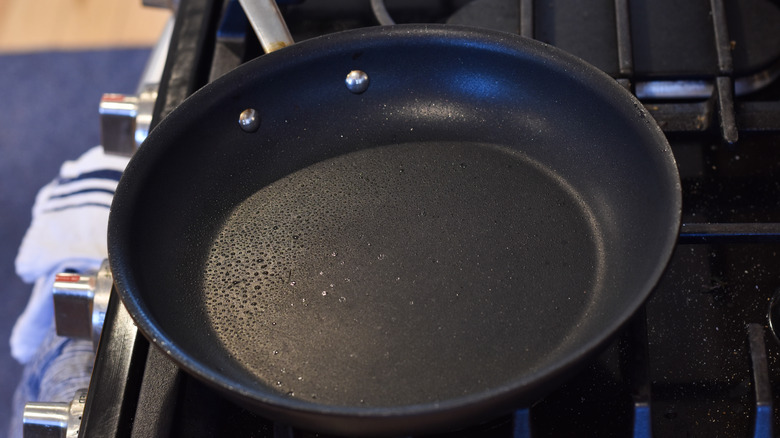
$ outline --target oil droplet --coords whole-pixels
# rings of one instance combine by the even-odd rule
[[[346,300],[346,298],[342,296],[343,297],[341,297],[337,300],[341,303],[344,303]]]

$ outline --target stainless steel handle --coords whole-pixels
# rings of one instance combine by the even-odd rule
[[[77,438],[86,401],[87,389],[78,390],[70,403],[55,403],[31,402],[26,404],[23,413],[23,438]]]
[[[96,274],[90,275],[63,273],[56,276],[53,288],[53,298],[56,330],[58,335],[82,339],[91,339],[95,348],[97,348],[113,283],[113,278],[107,261],[104,261]]]
[[[171,40],[174,24],[174,17],[168,20],[158,41],[150,55],[139,83],[136,95],[127,95],[106,93],[102,97],[99,105],[101,144],[106,152],[120,155],[131,156],[138,149],[149,133],[160,83]]]
[[[158,93],[159,84],[155,83],[142,88],[137,96],[131,96],[111,93],[103,94],[99,106],[101,143],[106,152],[119,155],[132,156],[148,135],[155,103]]]
[[[136,120],[138,113],[138,97],[112,93],[103,95],[99,104],[101,144],[106,152],[130,156],[135,152],[136,148],[135,140]]]
[[[295,43],[279,10],[275,0],[239,0],[240,3],[265,52],[270,53]]]

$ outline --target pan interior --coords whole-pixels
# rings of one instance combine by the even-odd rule
[[[474,394],[525,378],[554,359],[557,348],[576,337],[577,326],[600,289],[603,264],[599,228],[576,192],[551,170],[514,151],[494,145],[466,142],[427,142],[370,148],[326,160],[294,173],[257,191],[233,210],[218,233],[210,249],[203,281],[205,311],[217,339],[246,373],[251,384],[315,403],[346,406],[385,407],[430,403]]]

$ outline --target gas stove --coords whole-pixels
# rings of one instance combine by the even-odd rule
[[[528,0],[422,1],[388,1],[388,11],[396,22],[441,22],[485,27],[535,38],[569,51],[598,67],[636,94],[664,131],[676,157],[683,188],[683,223],[675,254],[650,299],[607,349],[571,380],[534,405],[443,436],[469,437],[590,436],[771,436],[779,424],[775,401],[780,383],[780,343],[769,329],[769,309],[775,295],[780,295],[780,78],[780,2],[767,0],[732,2],[701,0],[680,3],[669,0],[539,1]],[[79,435],[83,437],[216,436],[251,437],[310,437],[326,435],[291,428],[236,405],[181,370],[139,333],[115,294],[111,294]],[[167,57],[151,119],[153,127],[196,89],[263,52],[236,0],[180,0]],[[368,1],[279,1],[295,41],[376,23]]]

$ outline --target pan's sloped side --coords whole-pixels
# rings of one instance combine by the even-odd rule
[[[509,410],[543,395],[605,343],[646,299],[672,252],[679,225],[681,197],[675,162],[664,137],[637,101],[603,73],[552,47],[510,35],[460,27],[412,25],[354,31],[319,38],[261,57],[197,92],[158,126],[130,164],[117,191],[110,219],[109,254],[120,295],[142,331],[185,369],[250,406],[292,424],[328,432],[367,435],[445,429]],[[370,77],[369,89],[354,95],[343,85],[346,73],[359,68]],[[255,108],[262,122],[255,133],[243,132],[235,121],[245,108]]]

